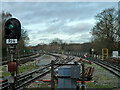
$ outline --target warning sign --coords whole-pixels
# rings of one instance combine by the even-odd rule
[[[112,53],[113,57],[118,57],[118,51],[113,51]]]

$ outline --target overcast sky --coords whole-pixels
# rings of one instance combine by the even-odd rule
[[[118,5],[117,2],[3,2],[2,5],[2,10],[4,10],[6,12],[10,12],[13,16],[14,17],[18,18],[21,22],[23,27],[27,30],[30,40],[29,45],[36,45],[40,43],[44,43],[47,44],[51,42],[54,38],[59,38],[63,40],[65,42],[70,43],[71,41],[74,43],[80,43],[89,42],[91,37],[91,33],[90,32],[92,28],[95,24],[95,20],[94,16],[101,12],[103,10],[107,8],[110,8],[115,7],[117,10]]]

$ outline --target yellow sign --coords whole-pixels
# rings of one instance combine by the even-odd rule
[[[102,59],[106,59],[104,58],[108,57],[108,49],[107,48],[103,48],[102,51]]]

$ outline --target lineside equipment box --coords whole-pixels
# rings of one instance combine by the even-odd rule
[[[17,70],[17,66],[16,62],[9,62],[8,65],[8,70],[9,72],[13,72]]]

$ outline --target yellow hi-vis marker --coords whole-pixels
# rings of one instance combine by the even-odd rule
[[[62,55],[64,51],[63,49],[62,53]]]

